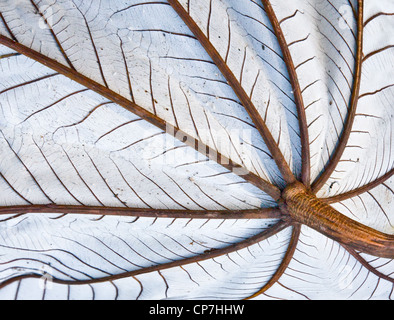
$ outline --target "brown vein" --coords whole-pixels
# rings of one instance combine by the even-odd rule
[[[89,36],[97,61],[97,62],[100,72],[103,82],[106,87],[108,87],[108,86],[104,73],[100,59],[95,43],[93,37],[87,20],[85,16],[82,12],[78,7],[79,6],[75,6],[80,13],[84,20]]]
[[[3,35],[0,35],[0,44],[4,45],[52,69],[78,83],[97,93],[119,105],[166,132],[200,152],[205,156],[221,165],[230,171],[234,171],[241,167],[240,165],[227,158],[216,151],[209,147],[182,131],[172,126],[162,119],[117,93],[85,76],[70,68],[46,56],[10,39]],[[271,196],[275,200],[279,199],[280,195],[279,189],[270,183],[264,180],[260,177],[250,172],[242,175],[242,178],[259,188]],[[241,171],[245,173],[245,169]]]
[[[69,162],[75,171],[77,175],[86,187],[94,197],[97,201],[99,203],[103,206],[105,206],[104,205],[96,195],[83,178],[70,157],[67,152],[63,149],[64,152]]]
[[[20,54],[18,53],[8,53],[10,54],[6,54],[0,55],[0,60],[3,59],[4,59],[16,56],[20,56]]]
[[[262,0],[265,10],[273,28],[282,52],[283,56],[289,75],[296,106],[297,108],[301,142],[302,164],[302,181],[308,188],[310,184],[310,157],[308,129],[304,103],[296,71],[289,48],[290,44],[287,43],[278,20],[269,0]],[[309,35],[304,39],[301,40],[306,40]]]
[[[10,182],[6,179],[4,175],[0,172],[0,176],[6,183],[11,189],[12,190],[22,199],[26,202],[32,205],[33,203],[27,199],[19,192],[14,188]]]
[[[124,123],[110,130],[99,137],[95,142],[96,143],[106,136],[123,127],[132,123],[143,120],[141,119],[137,118],[139,119],[134,119]],[[90,111],[89,115],[93,112],[93,111],[94,110]],[[77,123],[77,124],[81,122],[81,121]],[[103,105],[105,104],[100,104]],[[97,108],[96,106],[95,109]],[[87,116],[84,118],[85,119]],[[71,124],[70,126],[72,126]]]
[[[364,97],[367,96],[373,95],[385,90],[394,86],[394,84],[390,84],[372,92],[370,92],[364,93],[359,96],[359,99]]]
[[[364,23],[364,27],[373,20],[378,17],[383,15],[384,16],[390,16],[394,15],[394,13],[392,13],[380,12],[376,14],[367,19]]]
[[[33,0],[30,0],[30,1],[32,5],[48,27],[62,55],[71,69],[76,70],[66,53],[61,44],[61,43],[57,37],[56,34],[52,28],[49,24],[45,16],[40,10]]]
[[[236,243],[224,247],[219,249],[214,249],[208,250],[199,255],[152,266],[130,271],[126,271],[122,273],[94,279],[80,280],[75,281],[71,280],[65,280],[56,278],[52,278],[51,281],[55,283],[67,285],[82,285],[99,283],[132,277],[143,274],[178,267],[182,268],[186,265],[203,261],[224,255],[241,250],[264,240],[280,232],[289,226],[288,222],[281,221],[272,227],[258,234]],[[42,277],[42,274],[30,274],[15,277],[7,280],[0,284],[0,289],[1,289],[14,282],[22,279],[31,278],[38,278]]]
[[[33,138],[34,143],[44,159],[47,164],[52,172],[55,176],[59,182],[63,187],[76,202],[81,205],[84,205],[80,200],[75,197],[67,187],[59,177],[55,170],[52,166],[47,158],[44,153],[38,145]]]
[[[145,5],[168,5],[168,3],[167,2],[159,1],[154,1],[150,2],[145,2],[141,3],[133,4],[123,9],[117,11],[109,17],[111,18],[115,15],[120,13],[124,11],[126,11],[132,8]]]
[[[101,107],[106,105],[113,104],[112,100],[108,102],[105,102],[100,104],[96,106],[91,110],[90,110],[86,116],[85,116],[79,121],[72,124],[62,126],[58,128],[57,128],[55,132],[60,129],[62,129],[71,127],[76,126],[82,123],[86,120],[96,111]],[[107,133],[108,134],[114,130],[116,129],[116,128]],[[97,142],[101,137],[96,141]],[[105,133],[104,135],[106,135]]]
[[[10,28],[9,27],[6,21],[5,20],[5,19],[1,12],[0,13],[0,18],[2,21],[6,29],[10,35],[13,41],[17,42],[17,39]]]
[[[277,283],[281,276],[282,276],[292,260],[295,251],[298,243],[301,227],[299,224],[295,224],[293,228],[291,239],[284,257],[280,265],[276,271],[266,284],[262,288],[252,295],[244,299],[245,300],[252,299],[262,294],[270,288],[276,283]]]
[[[99,175],[102,180],[107,187],[108,189],[112,194],[123,206],[127,207],[126,203],[119,198],[118,194],[116,194],[110,186],[106,179],[102,174],[95,162],[93,160],[91,156],[85,151],[86,154],[90,160],[92,164],[95,169],[95,170]]]
[[[76,91],[65,96],[49,105],[34,112],[24,119],[23,122],[25,122],[32,117],[37,114],[48,109],[69,98],[75,95],[88,91],[88,89],[82,89],[77,91]]]
[[[295,17],[296,14],[298,13],[305,14],[297,9],[296,10],[293,14],[282,19],[281,20],[280,22],[279,20],[279,25],[286,21],[287,20],[292,18]]]
[[[23,161],[16,151],[13,149],[11,144],[6,138],[3,132],[0,129],[0,132],[7,144],[10,149],[19,162],[20,162],[25,169],[28,174],[29,174],[31,178],[45,197],[46,198],[52,203],[54,203],[52,199],[48,196],[40,184],[35,177],[31,172],[27,166]]]
[[[339,202],[353,197],[361,194],[367,192],[383,183],[387,180],[392,177],[394,173],[394,169],[391,169],[391,170],[382,176],[371,182],[353,190],[334,196],[326,198],[321,198],[320,200],[324,202],[329,204]]]
[[[358,262],[370,272],[383,279],[388,281],[392,283],[394,283],[394,279],[380,272],[375,268],[370,265],[360,254],[350,247],[342,244],[342,245]]]
[[[384,47],[371,52],[368,54],[364,56],[363,61],[365,61],[371,57],[375,55],[391,48],[394,48],[394,45],[388,45]]]
[[[118,36],[120,41],[120,47],[124,64],[126,73],[130,96],[132,102],[135,103],[134,95],[131,82],[130,74],[128,65],[125,52],[124,51],[123,46],[123,42],[121,38],[121,37]]]
[[[313,182],[312,187],[313,192],[316,194],[326,182],[334,171],[340,161],[341,158],[345,149],[351,133],[358,104],[361,79],[361,73],[363,58],[363,51],[362,53],[363,45],[363,0],[358,0],[357,32],[357,43],[355,67],[353,86],[348,112],[344,127],[336,148],[326,167],[321,175]]]
[[[177,0],[168,0],[169,3],[182,19],[192,32],[204,48],[234,91],[240,101],[255,124],[257,129],[263,138],[275,161],[285,181],[289,183],[294,182],[295,178],[278,146],[272,136],[261,116],[238,80],[210,41],[189,14]]]
[[[55,74],[50,74],[40,77],[39,78],[28,81],[25,82],[17,85],[11,86],[13,87],[6,88],[1,91],[0,90],[0,95],[7,92],[23,86],[31,84],[42,81],[47,79],[58,75],[58,73],[53,73]]]

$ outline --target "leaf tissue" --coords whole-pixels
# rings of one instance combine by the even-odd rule
[[[0,299],[394,299],[394,2],[390,0],[160,0],[0,0]]]

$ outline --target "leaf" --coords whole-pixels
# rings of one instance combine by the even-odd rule
[[[394,261],[393,172],[393,66],[391,29],[394,8],[390,1],[281,1],[233,0],[93,1],[3,0],[0,4],[0,190],[0,296],[4,299],[377,299],[392,299],[394,286],[392,270]]]

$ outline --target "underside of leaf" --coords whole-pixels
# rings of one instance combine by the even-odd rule
[[[394,291],[394,129],[394,38],[394,7],[391,1],[351,0],[280,1],[276,0],[165,0],[161,1],[1,0],[0,5],[0,297],[6,299],[334,299],[391,299]]]

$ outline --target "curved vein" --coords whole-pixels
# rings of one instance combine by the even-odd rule
[[[308,128],[305,110],[305,107],[297,74],[289,48],[294,43],[287,44],[282,29],[269,0],[262,0],[265,10],[270,21],[280,46],[287,69],[289,75],[298,115],[297,116],[299,122],[302,156],[302,165],[301,178],[303,183],[309,188],[310,182],[310,154]],[[306,39],[301,39],[301,41]]]
[[[52,282],[67,285],[87,285],[91,284],[117,280],[157,271],[161,271],[169,268],[182,267],[186,265],[199,262],[235,252],[241,250],[266,239],[280,232],[290,226],[290,223],[285,221],[280,221],[272,227],[258,234],[240,242],[218,249],[212,249],[207,251],[202,254],[179,260],[169,262],[122,273],[94,279],[80,280],[75,281],[71,280],[64,280],[56,278],[50,279]],[[0,284],[0,289],[1,289],[14,282],[29,278],[41,278],[43,274],[27,274],[8,279]]]
[[[384,274],[380,272],[369,264],[359,253],[352,248],[348,246],[342,244],[343,247],[363,266],[369,271],[376,275],[377,276],[392,283],[394,283],[394,279],[389,277]]]
[[[358,0],[357,32],[357,43],[355,67],[353,86],[348,113],[342,134],[341,135],[336,149],[335,150],[322,174],[313,182],[312,189],[315,194],[319,191],[329,178],[337,166],[342,156],[345,149],[351,133],[356,113],[359,97],[361,78],[361,73],[363,58],[363,4],[364,0]]]
[[[347,192],[334,196],[326,198],[321,198],[320,200],[324,202],[329,204],[339,202],[362,194],[363,193],[367,192],[374,188],[378,186],[393,176],[394,172],[394,168],[382,176],[371,182],[363,186]]]
[[[284,257],[280,265],[276,271],[270,279],[262,288],[252,295],[243,300],[248,300],[256,297],[268,290],[269,288],[277,282],[284,273],[293,258],[294,253],[297,246],[301,228],[301,225],[295,224],[293,228],[291,239]]]

